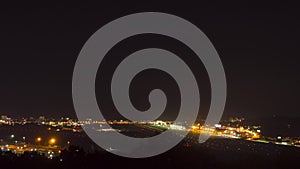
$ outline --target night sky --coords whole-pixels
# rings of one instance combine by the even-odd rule
[[[278,116],[300,117],[299,108],[300,85],[299,66],[300,13],[296,5],[277,2],[261,4],[255,4],[247,3],[243,4],[207,3],[200,4],[148,3],[143,2],[128,5],[125,1],[121,3],[101,4],[65,4],[47,5],[37,8],[30,5],[17,5],[1,6],[0,15],[0,79],[0,113],[15,117],[44,115],[56,117],[65,116],[75,117],[72,99],[72,75],[75,62],[81,49],[90,36],[102,26],[111,21],[125,15],[140,12],[153,11],[170,13],[186,19],[199,27],[209,38],[214,45],[223,63],[227,78],[228,92],[224,118],[232,116],[243,116],[247,118],[254,118]],[[129,53],[125,49],[139,49],[145,47],[161,45],[166,49],[175,50],[181,45],[171,39],[149,35],[145,37],[134,37],[126,42],[115,47],[116,51],[107,55],[121,57],[122,52]],[[153,72],[144,72],[144,73],[161,77],[154,83],[147,83],[147,79],[142,76],[136,78],[136,86],[154,85],[159,84],[163,88],[167,89],[169,84],[175,92],[169,91],[176,96],[176,85],[167,83],[162,84],[168,76]],[[147,107],[142,105],[144,99],[137,99],[140,92],[133,92],[132,96],[136,103],[137,108],[143,109]],[[204,115],[209,105],[209,96],[204,95],[201,111]],[[201,71],[203,81],[207,80],[205,74],[205,70],[199,61],[199,67],[194,66],[194,71]],[[101,92],[96,96],[101,99],[104,82],[97,82],[96,90]],[[178,108],[177,99],[169,103],[170,110]],[[204,82],[200,90],[209,93],[209,85]],[[106,111],[113,111],[109,104],[101,103]],[[177,51],[187,57],[189,52]],[[136,88],[142,91],[146,87]],[[187,59],[187,62],[192,62],[192,59]],[[144,46],[139,42],[145,42]]]

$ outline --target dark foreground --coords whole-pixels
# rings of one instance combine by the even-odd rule
[[[213,138],[202,144],[187,144],[186,140],[171,150],[163,154],[154,157],[142,159],[131,159],[117,156],[104,151],[96,151],[92,153],[85,153],[84,150],[77,146],[71,146],[62,152],[59,156],[52,159],[51,160],[39,155],[32,153],[26,153],[19,157],[7,152],[0,157],[0,161],[1,169],[12,168],[39,168],[48,169],[62,168],[66,169],[89,168],[119,168],[146,169],[150,168],[161,169],[173,168],[184,169],[194,168],[211,169],[256,169],[265,168],[280,169],[285,168],[294,169],[299,168],[300,154],[300,149],[295,147],[288,147],[270,144],[258,143],[248,142],[250,141],[223,139]]]

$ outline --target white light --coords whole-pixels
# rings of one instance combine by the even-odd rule
[[[221,124],[215,124],[216,129],[217,128],[221,128]]]

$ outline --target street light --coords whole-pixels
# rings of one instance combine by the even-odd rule
[[[41,137],[37,137],[36,140],[37,142],[41,142],[42,140],[42,138]]]
[[[56,143],[56,139],[54,138],[52,138],[49,140],[49,144],[52,145]]]

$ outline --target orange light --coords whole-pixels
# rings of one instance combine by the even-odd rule
[[[49,140],[49,144],[55,144],[56,143],[56,139],[54,138],[52,138]]]
[[[41,142],[42,140],[41,136],[40,138],[39,136],[36,140],[37,142]]]

